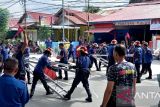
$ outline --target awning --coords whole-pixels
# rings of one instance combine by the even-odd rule
[[[115,29],[113,28],[96,28],[91,30],[85,31],[85,32],[89,33],[87,32],[92,33],[108,33],[112,31],[113,30]]]

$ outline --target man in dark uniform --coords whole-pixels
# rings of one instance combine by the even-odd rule
[[[29,61],[30,51],[30,47],[27,47],[24,52],[25,66],[25,67],[29,68]],[[27,71],[26,70],[27,76],[28,84],[31,84],[30,75],[31,74]]]
[[[117,40],[113,39],[115,40],[112,40],[110,45],[108,47],[108,62],[109,60],[108,65],[106,74],[106,76],[109,69],[109,67],[115,64],[115,61],[113,56],[113,52],[114,48],[117,43]]]
[[[4,73],[0,79],[0,106],[3,107],[24,107],[25,105],[29,100],[29,96],[28,92],[27,85],[24,81],[17,80],[14,76],[18,71],[18,61],[14,58],[10,58],[6,59],[6,60],[4,64]]]
[[[153,58],[151,50],[148,46],[148,43],[146,42],[145,41],[144,45],[143,49],[144,47],[144,51],[143,56],[144,60],[143,64],[144,64],[142,68],[141,75],[146,71],[144,70],[149,71],[149,77],[145,78],[148,79],[152,79],[152,72],[151,65]]]
[[[100,54],[102,55],[106,55],[106,56],[102,56],[100,57],[106,60],[107,60],[107,51],[106,45],[107,44],[103,43],[101,45],[102,48],[100,50]],[[101,62],[99,60],[99,69],[101,72]]]
[[[25,80],[26,71],[25,71],[24,56],[24,52],[27,46],[28,46],[28,42],[27,35],[26,36],[25,32],[23,32],[24,34],[24,42],[21,42],[18,47],[17,52],[16,51],[15,57],[18,61],[19,64],[17,65],[19,66],[18,69],[19,67],[18,72],[15,76],[16,78],[21,80]]]
[[[132,41],[130,46],[128,48],[128,54],[134,54],[135,46],[134,45],[134,41]],[[133,62],[133,57],[129,57],[128,59],[130,63],[131,61],[133,64],[134,60]]]
[[[69,47],[68,50],[68,61],[72,55],[73,63],[75,63],[75,61],[74,48],[72,42],[71,42]]]
[[[72,67],[76,69],[76,75],[72,84],[72,86],[68,92],[64,97],[66,100],[70,100],[71,96],[71,95],[79,83],[82,82],[83,86],[85,89],[88,95],[88,97],[86,99],[87,102],[92,102],[92,96],[89,88],[89,84],[88,80],[90,72],[89,73],[90,60],[88,56],[86,55],[88,54],[87,49],[86,47],[81,47],[80,50],[80,56],[77,60],[76,62],[76,66]]]
[[[91,67],[92,67],[94,62],[95,64],[97,72],[98,71],[100,71],[100,69],[98,67],[97,61],[92,55],[96,54],[96,49],[98,46],[97,42],[96,44],[95,42],[90,49],[89,51],[91,63]]]
[[[134,57],[134,61],[137,72],[137,83],[138,83],[142,82],[140,80],[141,75],[140,70],[140,66],[142,63],[142,54],[143,54],[141,46],[140,41],[136,41],[135,44],[135,48]]]
[[[51,48],[49,48],[45,50],[43,55],[39,60],[33,72],[33,81],[31,89],[30,97],[31,99],[34,94],[35,88],[38,81],[39,79],[41,81],[46,91],[46,95],[49,95],[53,93],[51,92],[48,85],[47,84],[46,80],[45,79],[44,70],[46,67],[50,69],[52,69],[51,63],[49,61],[48,57],[50,57],[52,53],[51,50]]]
[[[60,55],[56,57],[58,58],[56,59],[60,59],[60,63],[68,64],[68,63],[67,53],[64,47],[64,45],[65,44],[61,43],[60,42],[59,47],[61,51],[60,50]],[[58,79],[62,79],[62,71],[63,70],[59,69],[59,74]],[[64,70],[65,76],[64,80],[68,80],[68,73],[69,72],[65,71]]]

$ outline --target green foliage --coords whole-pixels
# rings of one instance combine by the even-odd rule
[[[51,36],[51,32],[50,28],[43,26],[41,27],[39,27],[38,32],[38,40],[43,41],[49,37]]]
[[[101,9],[99,7],[89,6],[90,7],[85,7],[83,10],[86,12],[95,13],[99,12]]]
[[[7,27],[8,23],[9,13],[7,9],[4,9],[0,8],[0,39],[5,39],[6,35]]]

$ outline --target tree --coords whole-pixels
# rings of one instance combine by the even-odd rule
[[[49,28],[45,26],[41,26],[43,27],[39,27],[38,34],[38,40],[43,41],[49,37],[51,36],[51,32],[50,28]]]
[[[99,7],[89,6],[90,7],[85,7],[83,10],[86,12],[95,13],[99,12],[101,9]]]
[[[0,8],[0,39],[4,39],[6,35],[7,27],[8,23],[9,13],[7,9],[4,9]]]

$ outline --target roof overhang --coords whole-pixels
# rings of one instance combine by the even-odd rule
[[[115,29],[113,28],[97,28],[90,30],[84,32],[95,34],[93,33],[108,33],[112,31],[113,30]]]

